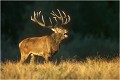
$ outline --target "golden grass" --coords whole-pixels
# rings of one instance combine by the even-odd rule
[[[51,63],[35,64],[21,64],[8,61],[4,63],[1,63],[1,79],[119,79],[119,58],[115,58],[115,59],[109,61],[104,59],[93,59],[93,60],[89,58],[87,60],[83,62],[81,61],[69,61],[71,60],[65,61],[61,61],[60,64],[56,65],[55,63]]]

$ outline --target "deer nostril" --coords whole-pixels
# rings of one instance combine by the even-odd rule
[[[63,34],[66,35],[66,33]]]
[[[68,35],[68,33],[64,33],[64,35]]]

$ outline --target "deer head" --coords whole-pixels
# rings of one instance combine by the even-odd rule
[[[36,23],[40,25],[42,27],[48,28],[52,30],[53,32],[52,34],[48,36],[36,37],[29,38],[25,39],[19,43],[19,46],[21,54],[21,58],[20,62],[24,62],[25,60],[28,56],[29,55],[31,54],[31,62],[35,61],[34,60],[34,55],[36,55],[41,56],[45,58],[46,62],[50,60],[48,59],[54,56],[52,55],[56,54],[54,53],[59,50],[59,46],[62,40],[68,37],[67,33],[69,32],[63,27],[63,26],[69,23],[70,21],[70,16],[65,14],[65,12],[63,11],[61,11],[57,9],[59,15],[57,15],[53,10],[50,14],[54,17],[50,18],[49,16],[50,25],[48,26],[46,26],[45,21],[43,15],[41,15],[41,11],[39,12],[35,12],[34,10],[34,14],[33,18],[31,15],[31,20]],[[56,22],[55,26],[54,24],[53,26],[53,19],[55,23]],[[40,18],[41,16],[41,21],[38,20],[38,18]]]

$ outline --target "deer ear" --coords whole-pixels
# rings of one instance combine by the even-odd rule
[[[57,33],[56,29],[52,28],[50,29],[55,32],[56,33]]]

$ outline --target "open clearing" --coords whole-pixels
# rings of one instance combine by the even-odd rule
[[[17,63],[8,61],[7,62],[1,63],[1,78],[4,79],[119,79],[119,58],[111,59],[113,60],[99,59],[92,59],[88,58],[84,61],[69,61],[71,60],[62,61],[58,64],[51,62],[52,63],[34,64],[18,64],[20,63],[16,62]]]

